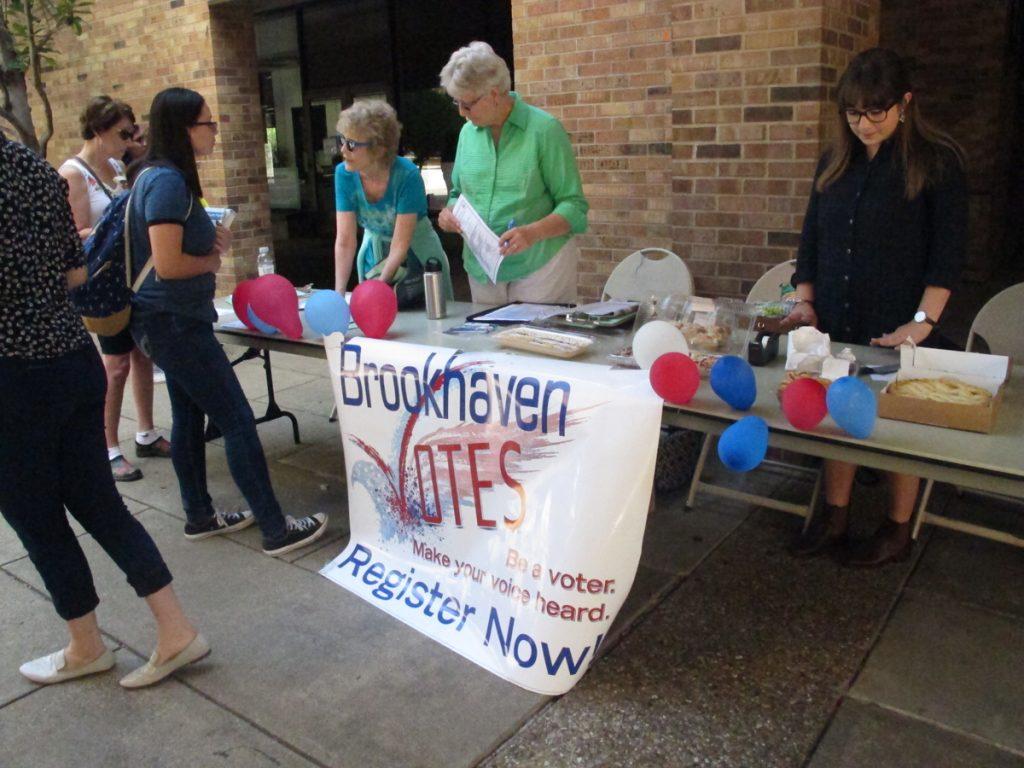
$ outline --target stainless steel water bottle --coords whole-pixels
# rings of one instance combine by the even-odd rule
[[[444,285],[442,266],[439,260],[435,258],[431,258],[425,263],[423,277],[424,283],[426,318],[434,320],[446,318],[446,297]]]

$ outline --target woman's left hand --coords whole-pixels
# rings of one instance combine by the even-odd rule
[[[504,233],[499,237],[500,252],[503,257],[523,252],[534,244],[537,240],[530,225],[525,225],[512,228]]]
[[[874,346],[896,347],[910,339],[916,344],[920,344],[930,335],[932,328],[931,324],[912,321],[901,326],[893,331],[878,338],[871,339],[870,344]]]

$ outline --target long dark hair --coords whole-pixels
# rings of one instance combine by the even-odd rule
[[[839,80],[837,91],[838,130],[830,151],[827,163],[815,185],[820,193],[847,171],[855,148],[859,143],[844,115],[846,109],[890,108],[899,102],[902,118],[892,138],[904,170],[906,199],[913,199],[928,185],[940,177],[951,160],[964,167],[964,153],[952,137],[929,124],[919,113],[917,98],[912,98],[908,104],[902,104],[905,93],[913,91],[906,65],[899,55],[887,48],[871,48],[855,56]]]
[[[187,188],[198,197],[203,197],[195,157],[188,130],[198,120],[206,100],[198,93],[190,89],[174,87],[163,90],[154,97],[149,114],[148,147],[145,155],[133,165],[129,172],[129,179],[133,181],[141,170],[150,165],[172,165],[184,174]]]

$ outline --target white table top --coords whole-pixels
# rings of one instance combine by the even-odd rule
[[[1024,372],[1019,365],[1007,385],[992,434],[981,434],[879,418],[870,439],[858,440],[846,435],[828,418],[812,432],[802,432],[792,427],[781,412],[776,393],[784,373],[784,354],[769,366],[754,368],[759,392],[751,410],[742,414],[724,403],[703,383],[691,403],[681,408],[666,405],[664,419],[667,423],[718,434],[740,417],[753,413],[765,419],[770,429],[770,444],[808,454],[854,462],[877,468],[909,473],[1024,498]],[[466,316],[485,307],[461,302],[448,302],[448,316],[441,320],[427,320],[421,310],[401,312],[385,338],[389,340],[473,351],[494,351],[499,345],[488,335],[448,335],[443,330],[465,322]],[[325,356],[321,338],[304,325],[304,338],[297,340],[250,331],[215,329],[223,343],[317,357]],[[594,338],[596,342],[576,361],[608,365],[607,355],[630,343],[631,329],[624,330],[579,331]],[[895,351],[852,346],[860,363],[896,362]],[[534,356],[530,353],[502,348],[503,352],[516,355]],[[883,385],[864,379],[877,392]],[[221,323],[235,319],[233,315],[221,317]]]

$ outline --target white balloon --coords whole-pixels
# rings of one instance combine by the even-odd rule
[[[642,369],[649,369],[661,355],[671,352],[679,352],[683,354],[689,354],[688,345],[680,329],[673,324],[663,320],[653,320],[641,326],[634,336],[632,346],[634,359]]]

